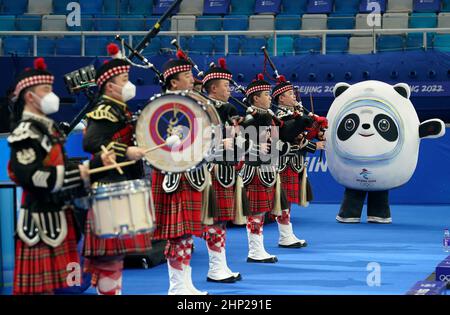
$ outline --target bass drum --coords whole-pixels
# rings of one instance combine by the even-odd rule
[[[136,141],[138,146],[148,148],[157,148],[145,154],[145,159],[151,166],[165,173],[178,173],[194,169],[211,159],[222,138],[222,126],[220,118],[212,103],[205,97],[195,92],[187,91],[180,91],[163,94],[159,94],[152,98],[139,115],[136,126]],[[180,139],[179,143],[172,146],[165,145],[166,139],[176,134]]]

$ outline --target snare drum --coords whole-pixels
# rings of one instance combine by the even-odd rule
[[[180,91],[157,95],[151,99],[141,112],[136,125],[136,142],[141,147],[151,148],[157,146],[161,147],[146,154],[145,158],[147,162],[158,170],[169,173],[178,173],[194,169],[207,161],[214,153],[222,135],[221,131],[222,127],[220,117],[214,107],[208,99],[198,93],[189,91]],[[181,142],[171,147],[163,144],[170,135],[179,135]]]
[[[92,203],[94,218],[94,233],[101,238],[125,237],[140,233],[152,232],[156,229],[155,222],[155,215],[150,183],[145,180],[131,180],[114,183],[100,184],[93,189]]]

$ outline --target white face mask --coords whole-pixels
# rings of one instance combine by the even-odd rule
[[[126,102],[134,98],[136,94],[136,86],[132,83],[129,80],[122,88],[121,94],[123,103],[124,102]],[[112,83],[117,86],[119,85]]]
[[[34,96],[35,98],[39,99],[39,103],[41,110],[44,114],[49,115],[58,112],[59,108],[60,100],[58,96],[55,93],[51,92],[47,94],[42,98],[41,98],[35,94],[36,93],[31,92]]]

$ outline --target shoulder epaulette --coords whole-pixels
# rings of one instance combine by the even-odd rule
[[[98,120],[108,120],[112,122],[118,122],[119,120],[117,112],[113,109],[111,105],[103,104],[101,104],[96,107],[93,111],[89,112],[86,116],[91,119]]]
[[[9,143],[13,143],[22,141],[28,139],[35,139],[39,140],[42,139],[43,135],[39,130],[38,128],[34,127],[31,121],[22,121],[12,132],[8,137],[7,140]]]

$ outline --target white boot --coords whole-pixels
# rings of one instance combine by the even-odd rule
[[[185,278],[186,286],[187,288],[190,293],[187,294],[194,295],[208,295],[208,292],[206,291],[201,291],[196,288],[195,287],[192,281],[192,268],[189,266],[183,264],[184,280]]]
[[[277,257],[273,255],[268,254],[265,250],[263,240],[263,235],[253,234],[247,228],[248,241],[249,249],[247,261],[248,262],[274,263],[278,261]]]
[[[226,264],[226,258],[224,254],[224,249],[222,249],[220,253],[216,251],[212,250],[208,246],[209,264],[209,268],[207,276],[207,281],[213,282],[228,283],[234,283],[236,280],[232,274],[227,271]]]
[[[279,235],[279,239],[278,243],[279,247],[290,248],[297,248],[306,247],[307,245],[306,241],[304,240],[300,240],[295,236],[293,232],[292,223],[286,224],[282,224],[278,223]]]
[[[185,273],[185,270],[179,270],[172,267],[169,262],[167,262],[169,274],[169,279],[170,287],[169,285],[168,295],[190,295],[194,294],[188,289]]]
[[[225,248],[221,248],[221,253],[219,254],[223,255],[224,266],[226,271],[232,276],[234,277],[236,281],[238,281],[242,280],[242,277],[240,273],[238,272],[234,272],[228,267],[226,257],[226,253]]]

